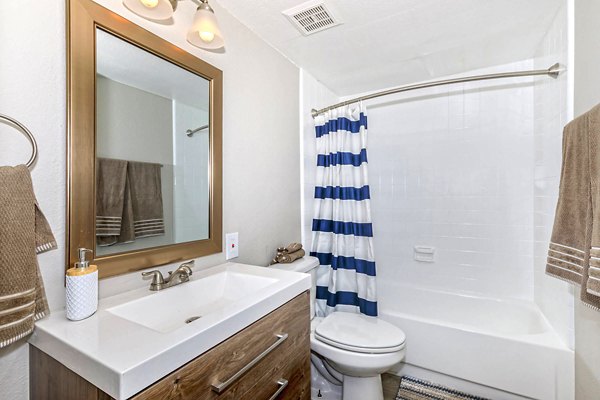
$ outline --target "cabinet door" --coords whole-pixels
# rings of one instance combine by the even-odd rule
[[[166,399],[191,400],[234,400],[268,400],[282,387],[285,379],[288,383],[280,392],[276,399],[310,399],[310,326],[309,295],[307,291],[246,328],[133,397],[134,400]],[[226,382],[277,342],[281,342],[252,367],[218,394],[212,389],[212,385]],[[287,334],[286,340],[280,340],[277,335]]]

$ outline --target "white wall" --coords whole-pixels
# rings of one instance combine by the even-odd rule
[[[171,132],[173,128],[172,100],[118,82],[103,76],[97,76],[97,98],[96,105],[97,113],[96,126],[97,157],[113,158],[132,161],[151,162],[162,164],[161,173],[161,187],[163,199],[163,216],[165,231],[164,235],[141,238],[131,243],[123,243],[110,246],[96,246],[96,255],[106,255],[164,245],[173,243],[174,235],[173,199],[174,195],[173,163],[173,142]]]
[[[406,285],[503,298],[533,299],[533,91],[532,78],[491,82],[478,82],[434,88],[369,101],[369,167],[376,255],[378,266],[379,300],[382,308],[396,308],[394,293]],[[434,263],[415,262],[413,251],[415,245],[434,246],[436,250]],[[531,60],[488,69],[466,72],[465,75],[527,69],[532,67]]]
[[[240,235],[240,262],[267,264],[275,247],[283,242],[300,240],[300,189],[297,184],[285,185],[282,191],[280,182],[297,182],[299,176],[298,127],[298,97],[299,76],[298,69],[223,10],[215,0],[211,1],[225,34],[227,47],[225,53],[209,53],[190,46],[185,40],[185,31],[190,23],[196,6],[190,1],[181,2],[174,25],[159,25],[136,17],[124,9],[120,0],[101,0],[102,4],[108,5],[140,25],[216,66],[224,71],[224,232],[238,231]],[[65,2],[23,0],[18,2],[0,1],[0,112],[14,116],[31,128],[38,140],[40,148],[39,160],[33,171],[33,180],[38,199],[52,227],[60,249],[39,256],[39,260],[51,308],[55,310],[64,307],[66,128]],[[28,399],[28,353],[26,344],[20,343],[0,351],[0,399]],[[27,159],[29,149],[26,142],[0,125],[0,158],[3,164],[15,164]],[[146,284],[137,273],[101,281],[101,297]],[[224,253],[197,260],[199,268],[224,262]]]
[[[562,154],[562,128],[573,118],[569,102],[569,74],[563,73],[556,79],[541,78],[535,80],[534,95],[534,143],[535,151],[534,218],[535,229],[534,234],[534,289],[536,302],[564,343],[574,349],[574,332],[573,311],[574,301],[572,285],[544,274],[548,250],[548,245],[552,231],[560,178]],[[569,66],[568,10],[566,2],[558,12],[547,33],[537,49],[533,64],[536,69],[545,69],[558,62],[564,67]]]
[[[575,71],[575,89],[574,100],[576,116],[582,114],[600,102],[600,74],[598,73],[600,64],[600,2],[596,0],[574,0],[574,7],[575,41],[574,45]],[[576,396],[577,400],[588,400],[600,398],[600,312],[591,309],[577,300],[575,304],[575,344],[576,360],[575,364]],[[575,297],[580,297],[578,292]]]
[[[600,42],[598,39],[600,32],[600,26],[599,22],[600,14],[600,2],[597,0],[574,0],[575,8],[574,22],[575,26],[574,32],[575,36],[574,48],[575,52],[575,96],[574,100],[575,108],[575,116],[580,115],[595,106],[600,102],[600,96],[599,92],[600,84],[600,74],[598,74],[598,68],[600,65]]]
[[[64,3],[59,1],[40,2],[33,0],[18,2],[0,1],[0,113],[9,115],[21,121],[35,134],[40,150],[37,163],[32,171],[32,176],[38,201],[53,230],[59,249],[42,254],[38,258],[50,305],[61,307],[64,303],[63,283],[65,252],[65,145],[66,141],[65,108],[65,30]],[[0,350],[0,399],[28,399],[28,356],[27,345],[19,343]],[[30,148],[27,141],[14,131],[0,124],[0,164],[11,165],[25,162],[29,156]],[[31,26],[36,26],[37,35],[32,34]]]
[[[302,173],[301,185],[302,195],[302,242],[305,249],[310,250],[312,241],[312,221],[314,213],[314,190],[316,183],[316,165],[317,159],[315,125],[314,120],[311,114],[311,110],[326,107],[339,101],[339,97],[324,85],[318,81],[307,71],[302,69],[300,76],[300,119],[301,123],[300,130],[301,167]]]

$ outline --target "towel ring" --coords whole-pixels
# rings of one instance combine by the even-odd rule
[[[30,158],[25,165],[29,168],[33,165],[37,158],[37,154],[38,150],[37,143],[32,133],[22,124],[18,121],[6,115],[0,114],[0,119],[8,122],[13,125],[21,131],[28,139],[32,146],[32,153]]]

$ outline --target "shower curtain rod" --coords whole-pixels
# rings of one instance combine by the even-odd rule
[[[555,79],[565,70],[558,62],[547,69],[510,72],[502,73],[488,74],[434,81],[430,81],[416,84],[407,85],[374,93],[338,103],[318,110],[312,108],[311,113],[313,118],[325,112],[341,106],[349,105],[360,101],[367,100],[384,96],[413,90],[446,85],[476,81],[499,79],[506,78],[532,76],[547,75]]]
[[[193,136],[193,134],[199,131],[206,129],[210,127],[210,125],[206,124],[208,125],[204,125],[192,130],[193,129],[188,129],[186,132],[187,136],[189,137]]]

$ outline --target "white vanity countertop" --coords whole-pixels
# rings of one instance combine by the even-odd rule
[[[148,288],[138,289],[101,300],[97,312],[87,319],[75,322],[67,320],[64,311],[56,312],[38,322],[29,342],[96,386],[117,400],[127,399],[246,327],[310,288],[311,284],[310,275],[236,263],[227,263],[218,266],[194,272],[189,282],[153,293]],[[175,291],[195,281],[225,271],[246,274],[274,279],[273,283],[191,323],[169,331],[161,332],[120,317],[109,310],[121,305],[150,296],[158,296],[169,291]]]

